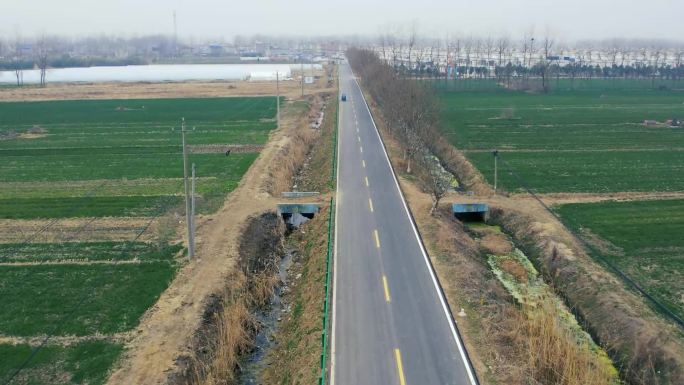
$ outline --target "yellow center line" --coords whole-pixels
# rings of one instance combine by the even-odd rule
[[[362,165],[365,169],[366,165],[365,160],[362,160]]]
[[[401,357],[401,353],[399,349],[394,349],[396,363],[399,379],[400,385],[406,385],[405,376],[404,377],[403,366]]]
[[[380,241],[377,229],[375,231],[374,229],[374,234],[376,246],[378,248],[380,248]]]
[[[374,212],[373,204],[371,198],[369,198],[369,203],[370,211],[373,212]]]
[[[365,183],[368,188],[369,186],[369,181],[367,177],[363,177],[365,178]]]
[[[382,279],[383,281],[384,291],[386,303],[391,301],[390,296],[388,284],[386,276],[383,275]]]

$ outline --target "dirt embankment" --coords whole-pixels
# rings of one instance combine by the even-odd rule
[[[625,288],[623,284],[597,264],[577,246],[555,233],[553,228],[521,212],[509,209],[493,208],[491,212],[491,220],[499,224],[518,241],[527,254],[531,256],[548,280],[565,299],[568,304],[586,324],[588,329],[606,349],[620,367],[624,377],[632,384],[671,384],[684,383],[684,346],[679,329],[663,320],[636,295]]]
[[[273,196],[270,192],[279,190],[272,186],[281,186],[285,190],[292,180],[290,174],[279,171],[285,163],[292,162],[291,154],[308,152],[297,147],[306,145],[296,139],[300,133],[312,131],[307,116],[315,113],[310,104],[304,104],[299,101],[288,100],[281,112],[281,127],[272,132],[267,143],[238,186],[227,198],[222,207],[215,214],[198,217],[196,240],[196,258],[182,267],[174,280],[155,305],[146,314],[128,342],[125,357],[106,382],[111,385],[126,384],[165,384],[172,378],[186,378],[189,358],[196,356],[191,343],[205,324],[208,313],[223,313],[222,307],[215,305],[233,302],[223,300],[227,283],[239,279],[238,266],[241,254],[239,248],[241,236],[246,229],[248,220],[255,215],[273,210],[281,199]],[[244,339],[245,335],[238,331],[250,329],[245,313],[249,313],[248,308],[242,307],[225,316],[225,327],[219,338]],[[318,94],[325,91],[320,88],[306,90],[309,98],[319,98]],[[231,292],[231,299],[242,295],[241,291]],[[300,166],[294,161],[291,167],[296,170]]]
[[[285,225],[275,212],[269,212],[249,218],[239,243],[239,257],[236,270],[230,275],[222,292],[213,295],[204,313],[202,325],[195,335],[191,345],[191,351],[177,359],[180,369],[171,374],[169,384],[200,384],[205,385],[231,383],[240,375],[239,361],[241,356],[251,351],[253,338],[260,326],[253,315],[254,311],[267,305],[278,282],[278,264],[284,253],[283,241],[285,230]]]
[[[321,136],[321,130],[312,128],[309,124],[314,121],[327,102],[331,97],[329,93],[319,94],[320,95],[309,96],[306,100],[309,105],[309,112],[305,115],[301,115],[296,119],[296,125],[302,128],[283,138],[277,143],[278,149],[277,157],[281,160],[277,167],[271,168],[267,185],[267,191],[274,196],[279,196],[282,192],[291,190],[295,176],[307,161],[314,145],[317,143]]]

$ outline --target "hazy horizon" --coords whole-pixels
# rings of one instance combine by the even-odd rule
[[[684,23],[680,23],[684,10],[684,2],[673,3],[669,0],[651,0],[648,7],[634,0],[615,1],[577,0],[573,2],[536,0],[488,0],[475,4],[462,0],[424,0],[417,6],[415,2],[382,0],[371,3],[367,1],[349,0],[332,4],[309,0],[293,0],[286,2],[274,0],[253,0],[234,5],[218,0],[148,0],[143,3],[133,0],[101,1],[61,0],[32,0],[19,2],[0,0],[4,10],[0,15],[0,34],[6,37],[18,35],[35,36],[40,34],[73,36],[98,35],[102,34],[128,36],[173,33],[173,11],[177,12],[178,36],[183,39],[198,38],[231,38],[236,35],[251,35],[256,34],[310,36],[341,35],[355,35],[372,36],[388,30],[407,31],[414,22],[420,34],[425,36],[468,35],[507,35],[513,38],[534,30],[534,35],[550,34],[559,39],[570,40],[622,38],[679,40],[684,34]]]

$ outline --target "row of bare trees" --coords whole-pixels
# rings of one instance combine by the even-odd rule
[[[25,43],[18,37],[9,44],[3,44],[0,42],[0,57],[5,58],[5,62],[11,69],[15,76],[17,86],[22,86],[24,83],[24,69],[37,68],[40,72],[40,86],[44,87],[47,82],[48,59],[52,52],[48,39],[43,35],[30,44]]]
[[[380,57],[397,70],[414,77],[443,78],[490,78],[503,79],[535,77],[541,78],[543,89],[548,91],[550,76],[573,78],[579,77],[636,78],[678,80],[684,77],[684,45],[669,42],[616,40],[600,42],[583,41],[572,47],[557,40],[547,34],[537,39],[529,32],[520,39],[505,37],[496,38],[488,37],[483,39],[475,37],[422,38],[416,35],[415,28],[408,34],[382,33],[373,47]]]
[[[431,194],[433,199],[431,214],[435,211],[439,202],[452,185],[453,177],[443,169],[435,155],[439,141],[438,125],[438,101],[426,84],[396,71],[372,50],[352,48],[347,51],[347,56],[356,75],[361,78],[365,87],[379,108],[387,127],[388,133],[398,140],[403,148],[403,156],[406,166],[406,172],[416,175],[423,188]]]

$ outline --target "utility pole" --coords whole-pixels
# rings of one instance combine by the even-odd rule
[[[301,59],[301,96],[304,97],[304,75],[305,77],[304,70],[304,60],[303,56],[299,59]]]
[[[186,129],[185,118],[182,118],[181,129],[183,152],[184,185],[185,197],[188,244],[188,254],[189,258],[194,258],[194,238],[192,220],[192,211],[190,195],[190,185],[188,179],[188,148],[186,142],[186,132],[190,132]]]
[[[276,91],[277,97],[276,95],[277,115],[277,129],[281,128],[280,127],[280,110],[279,91],[279,72],[280,71],[276,70]]]
[[[494,158],[494,190],[495,194],[497,193],[498,173],[498,150],[494,150],[493,152]]]
[[[194,255],[194,250],[195,246],[194,242],[195,226],[195,194],[196,180],[195,169],[195,165],[193,162],[192,167],[191,192],[191,231],[192,237],[190,237],[190,244]]]

